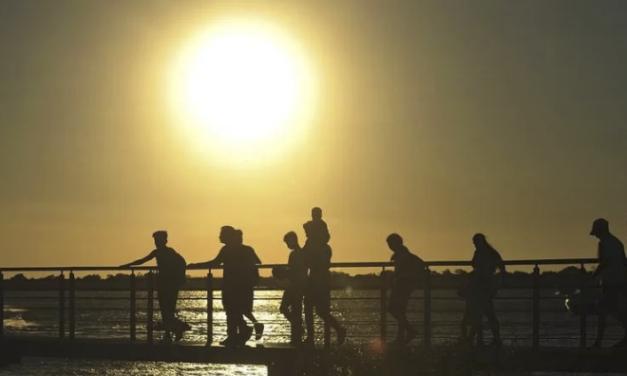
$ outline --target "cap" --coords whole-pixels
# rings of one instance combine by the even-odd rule
[[[158,239],[156,238],[167,239],[168,236],[167,231],[161,230],[157,231],[156,231],[152,234],[153,238]]]
[[[602,218],[597,218],[593,223],[592,229],[590,233],[590,235],[596,235],[602,232],[608,232],[609,230],[609,223],[606,219]]]

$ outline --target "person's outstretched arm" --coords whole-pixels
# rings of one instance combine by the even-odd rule
[[[206,262],[200,263],[196,263],[188,264],[187,267],[188,267],[210,268],[222,265],[224,261],[224,249],[221,249],[217,256],[212,260]]]
[[[134,266],[141,265],[151,260],[156,257],[155,251],[152,251],[151,253],[144,257],[134,261],[120,266],[121,267],[129,267]]]

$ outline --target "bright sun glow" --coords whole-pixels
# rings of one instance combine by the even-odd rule
[[[305,62],[304,55],[286,35],[267,24],[246,20],[227,22],[214,26],[194,39],[184,51],[175,69],[173,93],[178,115],[178,121],[185,124],[185,129],[196,145],[218,157],[220,161],[265,161],[282,154],[288,147],[296,145],[305,135],[305,127],[310,118],[314,103],[312,72]]]

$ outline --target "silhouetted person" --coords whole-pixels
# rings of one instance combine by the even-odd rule
[[[614,346],[621,347],[627,345],[627,319],[624,308],[620,306],[622,301],[626,300],[627,284],[627,262],[623,244],[620,240],[610,233],[608,220],[600,218],[593,222],[591,234],[599,239],[598,248],[598,254],[599,264],[593,274],[593,277],[599,277],[602,285],[602,293],[598,308],[598,329],[597,338],[592,347],[601,348],[605,331],[607,315],[611,315],[621,323],[625,332],[626,337]]]
[[[249,319],[253,324],[255,332],[255,339],[258,340],[262,338],[264,330],[264,324],[259,322],[256,318],[253,313],[254,297],[254,286],[257,282],[259,278],[258,270],[256,267],[255,270],[251,270],[252,277],[251,278],[251,291],[249,303],[250,303],[249,308],[251,308],[244,313],[245,317]],[[246,252],[250,254],[249,257],[253,259],[255,266],[263,263],[252,248],[243,244],[243,234],[242,230],[238,229],[234,233],[234,240],[236,245],[247,248]]]
[[[158,270],[157,279],[157,289],[159,305],[163,322],[165,333],[163,343],[171,343],[171,331],[175,336],[175,340],[178,341],[182,338],[184,331],[189,329],[188,325],[175,317],[176,306],[180,287],[185,283],[185,277],[186,263],[183,257],[173,249],[167,246],[168,239],[168,235],[166,231],[157,231],[153,233],[154,243],[157,248],[145,257],[121,266],[128,267],[138,265],[142,265],[156,257]]]
[[[332,253],[331,247],[327,244],[315,238],[315,226],[310,225],[311,221],[303,225],[308,240],[313,238],[313,241],[307,241],[304,248],[307,260],[309,272],[306,291],[304,301],[305,317],[307,334],[306,344],[313,345],[314,341],[314,322],[313,313],[315,308],[317,314],[336,331],[339,345],[344,343],[346,336],[346,331],[330,313],[330,268]]]
[[[306,240],[305,247],[314,244],[322,245],[323,244],[327,244],[330,240],[330,235],[327,224],[322,218],[322,209],[318,207],[314,207],[311,211],[311,217],[313,218],[304,225],[305,231],[309,234]]]
[[[394,282],[389,296],[388,305],[388,311],[398,322],[397,338],[392,342],[395,344],[405,344],[410,342],[418,333],[412,326],[408,320],[406,315],[408,302],[411,295],[416,288],[419,280],[423,276],[426,271],[424,261],[417,256],[409,251],[400,235],[393,233],[388,236],[386,240],[389,248],[393,253],[391,259],[394,263]]]
[[[501,346],[500,325],[495,315],[493,299],[496,295],[498,288],[498,280],[495,272],[499,269],[503,278],[506,273],[505,266],[499,252],[488,243],[486,237],[482,234],[475,234],[472,239],[476,249],[473,256],[472,263],[473,271],[470,276],[468,296],[467,307],[469,311],[465,317],[468,321],[471,327],[467,340],[470,344],[474,338],[482,328],[482,319],[484,314],[487,318],[493,333],[493,344],[497,346]]]
[[[227,318],[227,338],[220,343],[226,346],[243,346],[251,336],[253,329],[247,326],[244,318],[244,314],[251,311],[251,305],[253,294],[253,285],[251,271],[257,269],[248,247],[237,244],[237,236],[233,227],[229,226],[223,226],[219,236],[220,242],[224,244],[217,256],[213,260],[203,263],[192,264],[189,266],[210,268],[223,265],[223,273],[222,300]]]
[[[288,274],[289,284],[283,295],[280,310],[290,323],[291,329],[291,344],[297,346],[301,344],[303,327],[303,298],[306,290],[308,274],[306,254],[299,244],[298,238],[296,232],[288,232],[283,239],[287,246],[291,251],[288,260]]]

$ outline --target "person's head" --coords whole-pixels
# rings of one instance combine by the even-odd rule
[[[299,248],[298,238],[297,234],[293,231],[289,231],[291,232],[286,233],[283,239],[289,249],[292,250]]]
[[[168,241],[168,236],[167,232],[163,230],[158,230],[160,231],[156,231],[152,234],[153,240],[154,238],[154,243],[157,248],[165,247]]]
[[[234,235],[235,229],[231,226],[222,226],[221,229],[219,237],[220,242],[226,245],[228,244],[232,244],[234,240]]]
[[[399,234],[395,233],[391,233],[386,239],[388,246],[393,252],[397,252],[396,251],[404,246],[404,243],[402,238]]]
[[[481,233],[476,233],[478,234],[473,235],[472,240],[476,248],[482,248],[486,246],[488,244],[485,235]]]
[[[311,216],[313,220],[318,220],[322,219],[322,209],[319,207],[313,207],[311,211]]]
[[[243,231],[240,229],[235,229],[233,233],[233,242],[236,244],[243,244]]]
[[[606,219],[602,218],[597,218],[593,223],[591,233],[589,234],[598,238],[601,238],[609,234],[609,223]]]

